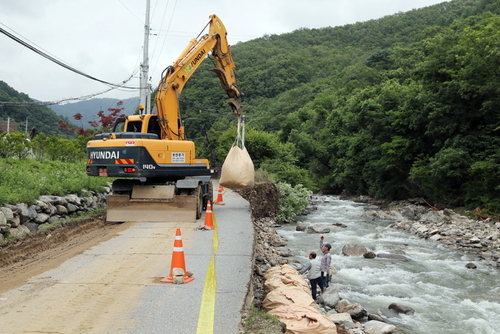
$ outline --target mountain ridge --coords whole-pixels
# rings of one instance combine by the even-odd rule
[[[99,120],[97,114],[100,110],[106,111],[110,108],[117,108],[117,103],[121,101],[124,103],[120,108],[124,108],[122,113],[129,115],[135,112],[139,103],[139,97],[135,97],[126,99],[106,98],[98,98],[61,105],[51,105],[48,107],[58,115],[68,118],[71,122],[86,129],[91,128],[90,122]],[[79,112],[82,116],[81,121],[76,121],[73,116]]]

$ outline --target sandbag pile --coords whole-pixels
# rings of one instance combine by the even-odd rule
[[[312,297],[308,284],[302,276],[295,269],[286,264],[278,267],[273,267],[266,271],[264,276],[265,280],[264,287],[266,296],[262,304],[269,314],[277,316],[281,322],[286,323],[287,333],[294,334],[337,334],[336,326],[330,319],[319,312],[316,303]]]

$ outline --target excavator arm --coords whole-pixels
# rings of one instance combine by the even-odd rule
[[[241,94],[236,85],[236,80],[234,72],[235,67],[227,39],[227,32],[221,20],[215,15],[211,15],[210,20],[207,25],[209,29],[208,33],[198,38],[192,39],[173,65],[166,68],[162,74],[162,78],[157,89],[156,100],[156,105],[158,116],[158,121],[161,128],[161,139],[183,140],[186,139],[179,108],[179,96],[188,80],[210,53],[217,66],[217,67],[210,70],[216,73],[220,80],[222,87],[226,92],[229,98],[228,103],[230,106],[233,114],[242,115]]]

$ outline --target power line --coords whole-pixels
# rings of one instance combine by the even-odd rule
[[[38,54],[51,61],[66,69],[95,81],[105,84],[112,87],[117,88],[133,89],[135,90],[140,88],[138,87],[133,87],[125,86],[124,84],[127,80],[122,82],[121,84],[116,84],[112,83],[96,78],[85,73],[72,67],[42,51],[10,33],[4,29],[0,27],[0,32],[22,45]]]
[[[72,101],[83,101],[94,97],[108,92],[112,90],[117,89],[116,87],[111,87],[111,88],[95,93],[79,97],[68,98],[56,101],[0,101],[0,105],[18,106],[31,105],[35,104],[45,106],[56,105]],[[124,83],[130,81],[138,72],[139,68],[136,68],[133,74],[128,77],[127,79],[123,81]]]

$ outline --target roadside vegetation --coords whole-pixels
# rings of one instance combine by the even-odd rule
[[[91,177],[87,176],[85,171],[86,165],[85,140],[81,138],[69,140],[53,136],[47,137],[42,134],[31,141],[27,140],[26,135],[21,133],[12,133],[8,135],[4,132],[0,137],[0,204],[31,203],[37,200],[40,195],[65,195],[70,193],[81,194],[83,190],[102,190],[110,179]]]
[[[252,306],[242,314],[242,320],[241,322],[242,330],[240,330],[240,334],[273,334],[284,333],[283,328],[278,318],[267,313],[264,309]]]

